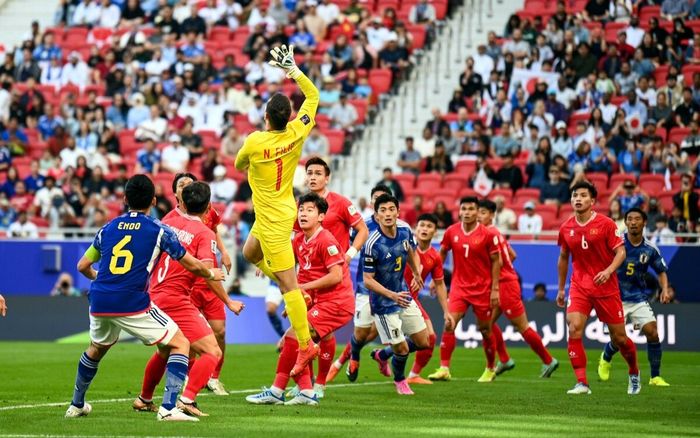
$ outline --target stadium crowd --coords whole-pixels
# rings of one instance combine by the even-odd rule
[[[61,0],[54,27],[43,29],[35,21],[19,47],[0,49],[0,232],[16,236],[37,236],[37,227],[99,227],[123,210],[123,190],[127,178],[138,171],[151,174],[157,184],[157,204],[152,214],[161,218],[175,203],[170,184],[174,173],[188,171],[211,183],[212,199],[228,226],[245,231],[253,221],[250,187],[244,174],[236,171],[232,163],[248,132],[264,127],[264,105],[269,96],[279,91],[291,96],[297,106],[303,99],[292,82],[266,63],[269,49],[280,44],[294,44],[297,63],[321,90],[317,127],[304,146],[304,156],[348,153],[381,94],[389,93],[412,65],[414,52],[431,43],[437,21],[452,13],[458,2],[443,0],[381,1],[253,0],[159,1]]]
[[[529,239],[541,230],[555,230],[571,213],[568,188],[583,178],[595,183],[599,192],[598,209],[609,214],[624,228],[622,216],[631,207],[641,207],[650,214],[649,229],[658,243],[676,242],[675,233],[699,231],[700,143],[700,0],[620,0],[526,0],[524,8],[510,17],[501,36],[492,31],[466,63],[446,112],[436,107],[420,138],[408,138],[397,165],[403,173],[395,175],[386,168],[383,182],[392,181],[404,203],[404,217],[410,222],[423,211],[435,211],[447,227],[455,218],[458,198],[467,195],[487,196],[498,203],[497,224],[502,231],[520,230]]]

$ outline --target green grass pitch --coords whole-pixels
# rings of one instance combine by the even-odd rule
[[[279,436],[357,436],[364,433],[373,436],[397,436],[541,437],[564,436],[627,437],[700,436],[700,353],[664,352],[662,371],[671,388],[648,387],[648,364],[643,346],[639,355],[644,385],[640,396],[627,396],[626,367],[621,357],[615,357],[612,380],[606,383],[597,382],[595,369],[599,352],[588,350],[588,368],[593,394],[589,396],[569,396],[565,393],[575,382],[564,350],[552,351],[562,365],[550,380],[537,378],[540,366],[532,351],[516,348],[510,350],[518,366],[489,384],[477,384],[476,380],[483,369],[483,354],[481,350],[456,349],[452,368],[454,381],[427,386],[414,385],[415,397],[399,397],[390,382],[379,374],[374,362],[368,359],[369,348],[364,351],[358,383],[349,385],[343,373],[329,386],[320,407],[251,406],[243,400],[246,395],[271,384],[277,356],[273,346],[229,346],[222,379],[232,393],[227,397],[216,397],[205,391],[199,399],[200,407],[212,415],[198,423],[157,423],[154,414],[133,412],[130,405],[140,388],[143,368],[153,349],[133,344],[117,344],[104,360],[87,396],[93,407],[91,416],[75,419],[62,418],[72,391],[77,361],[84,346],[47,343],[0,343],[0,436]],[[432,371],[438,360],[437,351],[427,371]]]

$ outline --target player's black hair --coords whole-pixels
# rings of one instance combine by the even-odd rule
[[[578,182],[570,189],[570,193],[573,195],[574,192],[579,189],[584,189],[588,190],[591,197],[591,198],[596,199],[598,194],[596,187],[591,183],[588,181],[583,180]]]
[[[290,100],[284,95],[280,93],[275,93],[268,101],[266,105],[266,113],[272,130],[281,130],[285,129],[291,115],[292,110]]]
[[[392,195],[388,194],[383,194],[378,197],[375,201],[374,207],[375,211],[378,211],[380,205],[387,203],[394,203],[394,204],[398,210],[399,206],[399,202],[397,198]]]
[[[205,212],[210,202],[211,196],[211,191],[209,185],[203,182],[194,182],[184,188],[182,194],[182,199],[188,214],[201,214]]]
[[[473,203],[479,206],[479,200],[477,197],[473,196],[467,196],[460,199],[460,207],[462,204],[469,203]]]
[[[479,202],[478,206],[487,210],[492,213],[495,213],[497,209],[496,203],[492,201],[487,199],[484,199]]]
[[[383,192],[386,194],[392,194],[392,193],[391,189],[387,186],[383,184],[377,184],[372,188],[370,196],[372,196],[377,192]]]
[[[431,213],[422,213],[417,219],[417,223],[421,221],[425,221],[432,222],[437,228],[438,224],[438,219],[436,215]]]
[[[310,157],[305,164],[305,170],[308,170],[311,165],[319,165],[323,167],[325,172],[325,175],[328,176],[331,174],[331,170],[325,160],[324,160],[320,157]]]
[[[546,284],[542,282],[538,282],[540,283],[536,283],[533,288],[533,291],[536,291],[541,288],[542,289],[546,292]]]
[[[177,185],[180,179],[185,178],[190,178],[194,183],[198,180],[196,176],[191,173],[187,172],[180,172],[182,173],[177,173],[174,178],[172,184],[172,193],[175,194],[177,189]]]
[[[142,174],[138,174],[129,178],[125,186],[125,195],[127,204],[131,210],[148,210],[152,204],[153,199],[155,195],[155,186],[148,176]]]
[[[309,192],[299,197],[299,207],[306,203],[313,203],[318,210],[319,214],[323,214],[327,213],[328,209],[328,204],[326,200],[317,194],[313,192]]]
[[[627,219],[629,214],[632,213],[636,213],[640,214],[643,219],[644,222],[647,222],[648,217],[646,213],[644,211],[637,207],[632,207],[634,208],[631,208],[626,212],[624,218],[626,222]]]

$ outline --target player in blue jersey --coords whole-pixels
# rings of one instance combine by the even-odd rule
[[[363,277],[365,286],[370,292],[370,304],[376,328],[383,344],[390,344],[386,348],[372,351],[371,357],[379,363],[382,374],[390,377],[389,364],[390,360],[397,392],[401,395],[414,395],[406,380],[405,371],[408,354],[429,347],[428,329],[420,309],[413,299],[405,280],[404,273],[407,264],[412,271],[415,284],[422,288],[423,282],[415,251],[417,245],[410,227],[402,223],[397,223],[399,211],[398,201],[395,197],[386,194],[378,197],[374,204],[376,218],[380,227],[371,233],[364,247],[364,260]]]
[[[70,418],[88,415],[91,411],[91,405],[85,402],[85,394],[96,373],[100,361],[117,341],[122,330],[141,340],[145,345],[156,345],[168,356],[165,391],[162,403],[157,415],[157,420],[172,421],[199,421],[176,408],[177,397],[188,371],[189,343],[176,324],[151,302],[148,292],[149,277],[160,256],[164,252],[194,274],[212,280],[224,280],[223,272],[218,269],[209,269],[201,262],[188,253],[179,242],[175,232],[147,214],[156,201],[154,184],[146,175],[136,175],[129,179],[125,187],[125,197],[130,211],[113,220],[99,230],[92,244],[78,263],[78,270],[92,282],[89,295],[90,313],[90,344],[79,360],[73,398],[65,416]],[[99,261],[99,267],[96,272],[91,265]]]
[[[650,267],[657,275],[661,290],[660,301],[667,304],[670,299],[668,288],[667,266],[658,249],[644,238],[643,233],[647,220],[647,214],[638,208],[632,208],[625,213],[625,224],[628,230],[624,236],[626,259],[617,272],[625,317],[633,323],[635,329],[639,329],[647,337],[647,352],[651,370],[651,376],[649,384],[653,386],[670,386],[660,375],[660,369],[662,353],[657,327],[656,319],[652,309],[648,302],[645,277]],[[598,374],[602,381],[607,381],[610,377],[612,356],[619,350],[609,341],[606,345],[599,361]]]
[[[376,339],[377,335],[369,303],[369,291],[364,286],[363,276],[364,244],[359,257],[355,281],[356,285],[355,296],[354,330],[351,339],[339,357],[332,365],[326,379],[326,383],[332,382],[346,361],[350,360],[346,373],[351,382],[356,381],[359,370],[360,353],[364,345]],[[371,198],[370,205],[374,206],[374,203],[379,196],[386,194],[391,194],[391,190],[383,184],[378,184],[371,191]],[[364,221],[370,234],[379,228],[375,213]]]

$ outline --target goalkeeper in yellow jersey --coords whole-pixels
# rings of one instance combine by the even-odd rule
[[[244,257],[277,283],[283,295],[286,311],[299,343],[299,352],[296,363],[290,374],[294,376],[302,371],[309,361],[318,354],[318,346],[312,342],[308,324],[306,303],[296,279],[295,260],[291,239],[292,229],[297,216],[297,206],[293,195],[292,180],[301,155],[304,142],[315,123],[315,116],[319,100],[319,91],[294,63],[293,46],[282,45],[271,50],[271,65],[281,68],[296,82],[305,96],[305,100],[294,120],[289,122],[292,109],[290,99],[279,93],[272,95],[266,105],[264,118],[266,131],[254,131],[246,139],[236,158],[235,165],[238,170],[248,170],[248,179],[253,194],[252,198],[256,219],[243,249]]]

